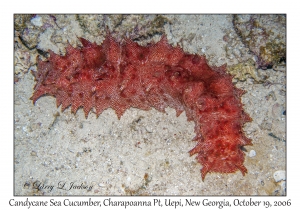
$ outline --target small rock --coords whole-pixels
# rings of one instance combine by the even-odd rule
[[[74,148],[69,148],[71,147],[67,148],[69,152],[75,153],[74,152]]]
[[[102,183],[99,183],[98,186],[101,187],[105,187],[106,185]]]
[[[34,25],[38,27],[41,27],[43,25],[42,18],[40,16],[36,15],[35,18],[31,19],[31,23]]]
[[[27,47],[30,49],[32,49],[36,47],[38,43],[39,34],[40,32],[38,30],[25,28],[22,32],[21,39],[22,37],[23,42],[26,46]]]
[[[287,171],[281,170],[277,171],[273,174],[273,176],[275,180],[275,182],[278,182],[282,180],[286,180],[286,174],[285,176],[286,172]]]
[[[148,126],[146,127],[145,128],[148,133],[152,133],[153,131],[151,127]]]
[[[255,150],[251,150],[249,153],[249,157],[253,157],[257,155],[256,154]]]
[[[32,151],[31,154],[31,156],[37,156],[37,153],[34,151]]]

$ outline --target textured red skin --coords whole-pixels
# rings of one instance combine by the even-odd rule
[[[203,180],[208,172],[230,173],[240,170],[244,176],[247,170],[243,164],[244,160],[244,154],[241,149],[242,146],[251,145],[251,140],[246,137],[242,130],[244,123],[251,121],[249,115],[244,112],[240,98],[244,91],[236,88],[232,83],[232,78],[226,71],[226,67],[209,67],[204,57],[184,53],[180,47],[171,47],[164,36],[158,43],[144,47],[126,38],[122,43],[116,42],[109,34],[101,46],[81,38],[83,48],[74,48],[69,45],[65,56],[59,56],[50,51],[50,58],[46,61],[38,61],[38,71],[34,73],[37,82],[34,89],[34,93],[31,98],[35,104],[38,98],[44,95],[51,95],[57,98],[57,106],[62,105],[62,111],[71,105],[71,110],[74,114],[79,107],[83,107],[86,118],[90,111],[94,107],[98,117],[106,108],[113,108],[119,119],[127,108],[134,107],[144,110],[148,110],[152,107],[162,112],[168,107],[175,108],[178,117],[185,110],[189,121],[194,121],[197,145],[190,151],[190,155],[197,154],[197,161],[202,164],[201,174]]]

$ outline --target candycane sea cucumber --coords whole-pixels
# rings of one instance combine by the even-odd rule
[[[210,67],[207,63],[205,57],[184,53],[180,47],[171,47],[164,35],[159,42],[146,46],[141,46],[129,39],[125,39],[119,44],[111,35],[107,35],[102,44],[98,45],[82,38],[80,40],[83,46],[79,48],[74,48],[69,45],[65,56],[58,55],[50,51],[50,56],[47,61],[38,61],[37,71],[33,73],[37,82],[34,88],[32,99],[34,103],[43,95],[51,95],[56,97],[57,106],[61,106],[62,111],[71,105],[71,111],[75,114],[78,108],[83,107],[86,118],[93,107],[98,116],[107,108],[113,108],[119,119],[127,108],[133,107],[148,111],[152,107],[163,112],[167,106],[175,109],[178,117],[184,110],[189,121],[194,121],[197,145],[190,151],[190,155],[197,154],[197,161],[202,164],[201,174],[203,180],[208,172],[230,173],[240,170],[244,176],[247,171],[244,165],[244,154],[241,148],[246,145],[251,145],[251,140],[246,137],[242,130],[244,123],[252,121],[249,115],[244,112],[240,98],[244,92],[233,85],[231,76],[226,71],[226,66],[216,67]]]

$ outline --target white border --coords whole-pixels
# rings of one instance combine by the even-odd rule
[[[300,153],[298,148],[300,140],[299,123],[299,113],[300,105],[299,101],[300,91],[299,81],[300,77],[298,64],[299,56],[299,43],[300,35],[299,27],[300,17],[297,5],[287,1],[273,0],[225,1],[202,1],[198,0],[192,1],[166,1],[160,0],[146,1],[127,1],[129,0],[117,1],[112,0],[106,1],[68,1],[56,0],[46,1],[18,0],[1,3],[1,17],[0,21],[1,25],[1,58],[2,64],[0,68],[1,76],[1,130],[1,162],[0,206],[7,207],[10,199],[26,200],[26,197],[13,197],[13,88],[13,14],[18,13],[125,13],[225,13],[229,14],[234,13],[287,13],[287,103],[287,157],[288,161],[287,178],[287,197],[267,197],[257,196],[252,199],[264,201],[285,200],[291,199],[293,208],[300,205],[300,200],[297,195],[300,188],[298,177],[300,173],[299,166],[299,155]],[[60,200],[66,199],[63,197],[30,197],[31,200],[49,200],[53,198]],[[119,200],[153,199],[153,197],[118,197]],[[69,197],[73,200],[86,200],[88,197]],[[211,197],[212,200],[223,200],[223,197]],[[103,200],[105,197],[93,197],[93,200]],[[224,197],[227,200],[232,200],[237,197]],[[255,209],[266,209],[262,206]],[[237,198],[241,199],[250,197],[239,197]],[[162,200],[169,197],[163,197]]]

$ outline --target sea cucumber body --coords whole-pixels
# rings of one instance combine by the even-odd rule
[[[191,155],[197,154],[197,160],[204,166],[201,170],[203,180],[208,172],[232,173],[239,169],[244,175],[247,171],[243,164],[245,156],[240,147],[251,144],[250,140],[246,138],[242,130],[244,123],[251,121],[249,115],[244,112],[240,98],[244,92],[233,85],[231,76],[227,74],[225,66],[217,67],[210,67],[204,57],[184,53],[181,48],[169,45],[165,36],[157,43],[144,47],[126,38],[122,43],[116,42],[109,34],[101,45],[94,44],[80,37],[83,47],[79,48],[67,47],[67,52],[65,56],[60,56],[51,52],[48,61],[38,61],[38,71],[34,73],[37,82],[31,99],[35,103],[38,98],[44,95],[51,95],[57,98],[57,106],[62,106],[62,111],[68,107],[75,113],[79,107],[83,107],[86,118],[93,107],[99,116],[105,109],[110,108],[114,109],[119,119],[130,106],[148,111],[152,107],[163,112],[167,106],[175,109],[178,116],[185,110],[189,122],[194,120],[197,145],[190,151]]]

